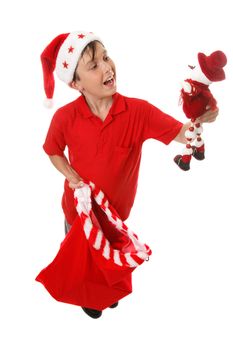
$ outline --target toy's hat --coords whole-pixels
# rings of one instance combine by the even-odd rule
[[[216,81],[220,81],[225,79],[225,73],[223,69],[227,62],[227,60],[226,55],[221,51],[219,50],[212,53],[208,56],[207,56],[203,53],[198,53],[198,60],[202,71],[209,80],[213,82]]]
[[[84,48],[91,42],[97,40],[102,43],[102,40],[92,32],[79,31],[73,32],[59,35],[51,41],[49,45],[45,48],[41,55],[41,60],[43,72],[44,82],[44,88],[47,99],[46,104],[48,108],[52,105],[52,101],[54,90],[55,84],[53,72],[55,71],[59,79],[63,81],[68,84],[72,82],[75,70],[79,59]]]

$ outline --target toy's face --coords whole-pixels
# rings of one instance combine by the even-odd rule
[[[207,85],[209,85],[211,82],[204,74],[202,71],[200,66],[198,62],[196,62],[195,65],[189,65],[188,67],[190,68],[189,77],[191,79]]]

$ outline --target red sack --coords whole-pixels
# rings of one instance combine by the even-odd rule
[[[48,291],[56,300],[85,307],[99,310],[103,310],[121,299],[132,292],[131,274],[137,266],[148,260],[151,250],[147,245],[140,243],[136,235],[122,222],[117,213],[108,201],[104,193],[91,182],[85,182],[84,187],[74,190],[75,201],[78,214],[70,230],[61,244],[60,248],[54,260],[37,275],[36,281],[41,282]]]

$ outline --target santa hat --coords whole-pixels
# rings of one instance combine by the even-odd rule
[[[220,81],[225,79],[225,74],[223,68],[226,65],[227,61],[226,55],[221,51],[219,50],[212,53],[208,56],[207,56],[203,53],[198,53],[198,60],[202,71],[209,80],[213,82],[216,81]]]
[[[68,84],[72,82],[75,70],[79,59],[84,48],[91,42],[97,40],[102,43],[102,40],[92,32],[78,31],[59,35],[51,41],[49,45],[45,48],[41,55],[41,59],[43,72],[44,84],[44,88],[47,99],[46,99],[45,103],[47,107],[51,107],[55,84],[54,77],[54,69],[59,79],[63,81]]]

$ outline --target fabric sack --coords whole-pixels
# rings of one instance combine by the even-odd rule
[[[146,260],[148,260],[152,252],[148,245],[141,243],[138,239],[137,235],[124,224],[116,211],[109,202],[105,195],[93,182],[84,182],[84,187],[74,190],[74,198],[77,211],[77,216],[70,230],[62,242],[59,250],[53,261],[38,274],[36,281],[41,282],[50,294],[58,301],[99,310],[103,310],[118,301],[132,292],[132,272]]]

